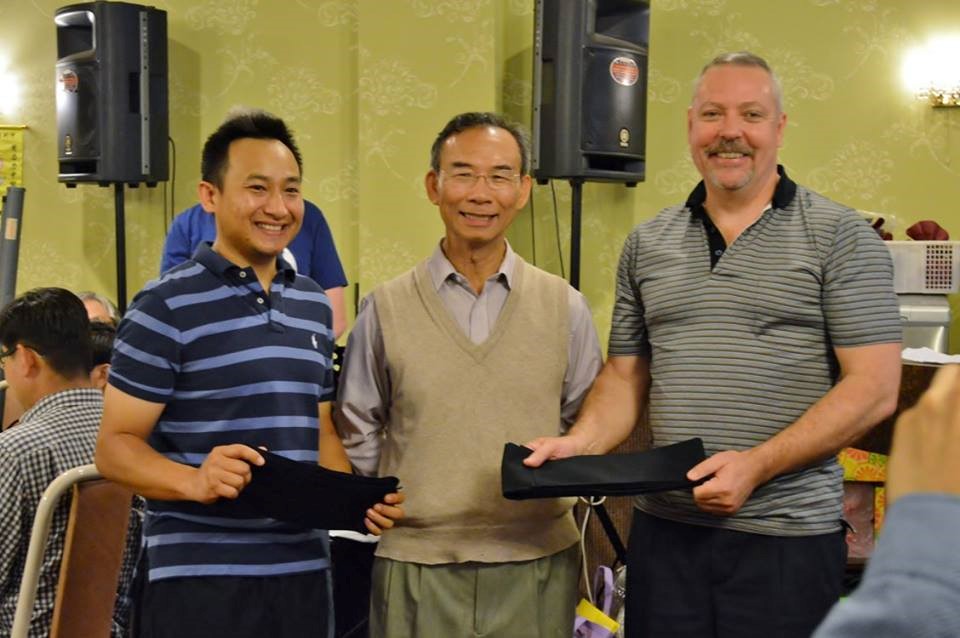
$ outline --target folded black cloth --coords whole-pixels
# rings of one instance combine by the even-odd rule
[[[318,465],[294,461],[270,452],[258,450],[265,460],[263,466],[252,466],[252,479],[230,506],[231,514],[242,516],[268,517],[307,528],[367,531],[363,523],[366,510],[382,500],[385,495],[398,490],[399,480],[395,477],[367,477],[329,470]]]
[[[635,453],[603,455],[585,455],[545,462],[540,468],[531,468],[523,465],[523,461],[531,452],[530,448],[510,443],[505,445],[501,468],[502,490],[505,498],[516,500],[547,497],[580,496],[633,495],[652,492],[689,488],[699,484],[686,479],[686,473],[706,458],[701,438],[694,438],[680,443]]]

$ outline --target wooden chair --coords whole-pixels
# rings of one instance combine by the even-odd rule
[[[71,490],[72,498],[53,616],[50,638],[109,638],[131,504],[132,491],[102,478],[93,464],[67,470],[54,480],[45,491],[37,508],[21,585],[11,638],[26,638],[29,630],[41,565],[53,515],[61,496]]]

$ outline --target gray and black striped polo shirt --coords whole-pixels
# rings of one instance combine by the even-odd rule
[[[701,182],[684,205],[669,208],[634,229],[625,242],[619,265],[609,356],[649,356],[651,381],[649,407],[655,445],[662,446],[696,436],[702,437],[708,454],[730,449],[743,450],[759,444],[791,424],[834,385],[839,369],[832,347],[850,347],[901,341],[901,328],[889,252],[875,232],[856,212],[791,182],[780,166],[780,178],[771,206],[727,248],[711,236],[703,207],[705,189]],[[799,471],[783,475],[756,489],[747,503],[732,517],[716,517],[697,509],[688,490],[638,497],[637,507],[652,515],[683,522],[787,537],[837,531],[841,515],[842,471],[833,458]]]

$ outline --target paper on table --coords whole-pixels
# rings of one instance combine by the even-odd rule
[[[921,363],[935,363],[939,364],[960,363],[960,355],[949,355],[935,351],[927,347],[920,348],[904,348],[902,351],[902,361]]]

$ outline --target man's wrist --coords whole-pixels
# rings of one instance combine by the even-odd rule
[[[587,427],[582,424],[577,424],[566,435],[573,443],[577,455],[597,454],[601,454],[605,451],[601,449],[599,442],[595,437],[591,436]]]

